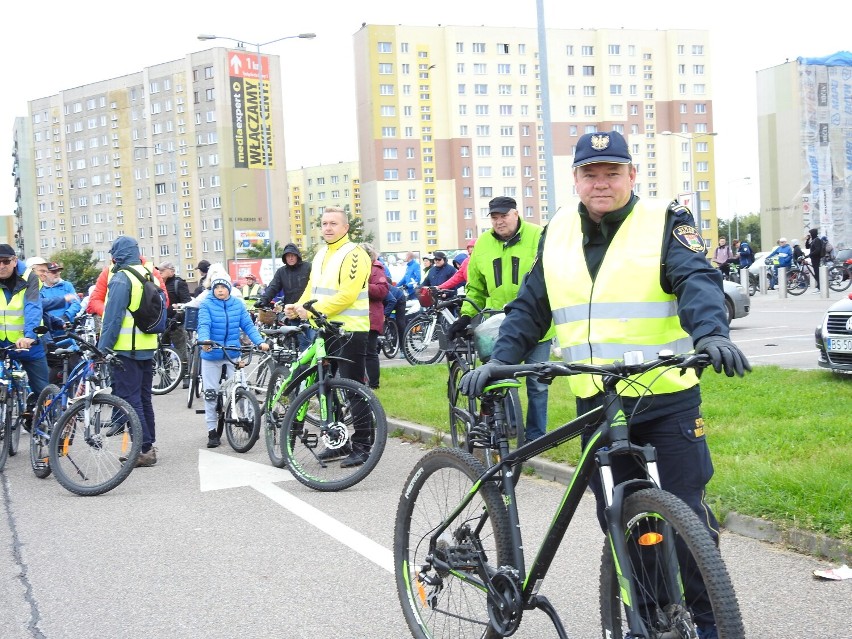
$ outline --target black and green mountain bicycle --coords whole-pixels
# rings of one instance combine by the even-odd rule
[[[264,413],[264,430],[268,454],[274,466],[288,468],[298,481],[318,491],[338,491],[352,486],[364,479],[375,467],[384,451],[387,435],[387,420],[381,404],[370,388],[357,381],[334,376],[335,364],[343,358],[326,353],[326,340],[332,337],[346,339],[340,322],[329,322],[325,316],[313,309],[313,299],[303,305],[313,316],[318,329],[313,343],[288,367],[278,367],[271,377]]]
[[[598,472],[605,490],[607,534],[603,549],[599,596],[603,639],[705,639],[743,639],[744,631],[737,600],[723,560],[712,538],[693,511],[678,498],[660,488],[654,447],[633,445],[629,439],[629,423],[619,393],[625,383],[637,387],[636,375],[652,370],[702,368],[709,362],[705,355],[663,355],[648,363],[599,365],[565,364],[554,362],[496,367],[482,396],[495,406],[494,430],[500,454],[495,464],[487,469],[469,452],[451,448],[434,449],[419,461],[405,482],[396,517],[393,552],[398,596],[413,637],[484,638],[508,637],[518,629],[525,611],[539,608],[549,616],[560,639],[568,637],[555,608],[538,592],[593,474]],[[514,378],[534,374],[541,380],[586,373],[602,376],[605,404],[510,452],[509,446],[510,416],[503,413],[501,398]],[[592,431],[571,481],[530,567],[525,562],[514,477],[520,464],[587,431]],[[627,457],[637,461],[644,472],[641,478],[615,482],[611,464]]]

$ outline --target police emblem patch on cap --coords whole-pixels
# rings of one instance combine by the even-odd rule
[[[690,225],[678,225],[673,230],[673,236],[684,246],[697,253],[706,251],[706,247],[703,239],[695,228]]]
[[[590,143],[593,149],[597,151],[602,151],[608,148],[610,143],[610,139],[609,135],[605,134],[596,134],[591,137]]]

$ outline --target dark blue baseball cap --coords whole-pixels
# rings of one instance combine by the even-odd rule
[[[605,163],[628,164],[632,163],[632,158],[628,150],[627,142],[621,134],[615,131],[609,132],[596,132],[583,135],[577,143],[574,158],[573,168],[594,163]]]

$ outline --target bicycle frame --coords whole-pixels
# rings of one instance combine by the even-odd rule
[[[621,398],[615,389],[615,376],[610,376],[612,384],[606,384],[604,404],[541,437],[510,452],[505,429],[497,429],[497,442],[500,452],[499,461],[485,471],[461,502],[435,530],[430,539],[430,553],[438,570],[452,570],[452,566],[437,559],[436,547],[441,536],[485,484],[499,479],[509,519],[513,558],[512,567],[517,570],[525,609],[539,608],[546,612],[562,636],[566,636],[551,603],[538,592],[595,470],[600,472],[606,504],[606,522],[631,632],[646,632],[641,616],[632,606],[637,594],[624,589],[633,586],[632,568],[627,558],[627,549],[620,523],[624,498],[637,489],[660,486],[655,450],[651,445],[637,446],[629,442],[629,430]],[[519,516],[513,479],[515,467],[545,451],[581,435],[587,428],[597,426],[583,449],[579,462],[529,570],[525,566]],[[647,470],[646,478],[630,480],[614,485],[611,467],[614,459],[622,456],[640,457]],[[497,595],[480,557],[476,578],[461,571],[453,571],[454,576],[492,594]],[[484,395],[500,396],[507,384],[504,379],[486,387]],[[677,573],[664,576],[676,591],[682,591]],[[501,420],[501,401],[494,401],[495,413]]]

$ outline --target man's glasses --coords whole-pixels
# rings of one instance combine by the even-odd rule
[[[11,264],[14,258],[0,258],[0,265],[7,265]]]

